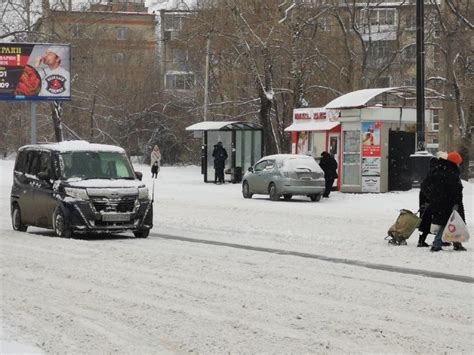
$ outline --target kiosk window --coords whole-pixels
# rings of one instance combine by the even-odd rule
[[[354,130],[352,131],[344,131],[344,142],[343,165],[343,185],[360,185],[361,170],[360,169],[360,130]]]

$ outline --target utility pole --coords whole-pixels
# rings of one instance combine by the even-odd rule
[[[416,72],[416,93],[417,115],[416,126],[417,150],[420,151],[425,149],[425,83],[424,63],[425,65],[424,33],[424,0],[417,0],[416,3],[416,49],[417,53]]]
[[[30,119],[31,123],[30,128],[31,129],[30,136],[30,144],[37,144],[37,118],[36,113],[37,109],[35,101],[31,101],[30,108]],[[27,37],[29,43],[31,40],[31,0],[25,0],[26,21],[27,33]]]
[[[205,70],[204,91],[204,98],[203,117],[203,121],[207,121],[208,105],[208,96],[209,76],[209,67],[210,47],[210,35],[208,34],[206,42],[206,51]]]

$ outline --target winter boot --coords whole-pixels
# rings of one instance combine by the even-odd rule
[[[442,246],[447,246],[445,247],[450,246],[451,246],[451,243],[449,242],[442,242]]]
[[[427,235],[428,234],[422,233],[424,234],[420,234],[419,239],[417,246],[418,247],[429,247],[429,245],[425,242]]]
[[[466,247],[465,249],[461,243],[454,242],[456,243],[453,243],[454,249],[456,251],[466,251]]]
[[[432,252],[436,252],[444,250],[440,247],[438,247],[432,246],[430,250]]]

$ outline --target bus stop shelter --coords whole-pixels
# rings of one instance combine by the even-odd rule
[[[229,156],[226,162],[225,169],[225,177],[226,181],[236,183],[241,182],[243,173],[251,166],[262,157],[263,147],[262,131],[262,126],[256,123],[240,121],[205,121],[191,125],[186,128],[187,131],[195,131],[195,138],[202,138],[201,155],[201,172],[204,176],[204,182],[215,182],[214,159],[212,156],[214,145],[221,141]]]

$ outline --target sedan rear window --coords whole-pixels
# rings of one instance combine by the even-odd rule
[[[283,161],[282,170],[287,171],[305,171],[318,172],[321,170],[319,166],[314,159],[310,158],[290,158]]]

